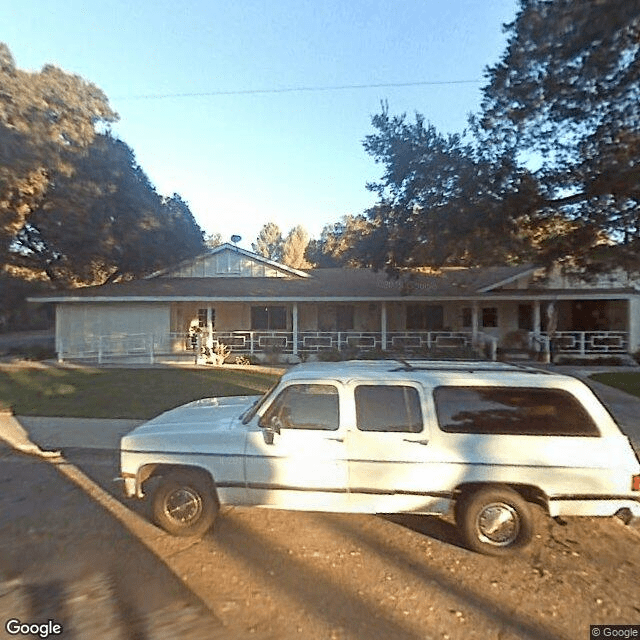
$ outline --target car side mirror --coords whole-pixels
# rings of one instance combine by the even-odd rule
[[[261,428],[262,428],[265,441],[266,444],[273,444],[275,434],[280,434],[282,426],[282,422],[279,416],[273,415],[267,419],[264,423],[260,423]]]

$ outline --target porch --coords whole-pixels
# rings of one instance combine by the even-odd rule
[[[209,334],[201,333],[196,336],[188,333],[146,334],[91,336],[65,344],[58,344],[58,360],[75,359],[95,361],[100,364],[134,359],[149,363],[171,360],[202,362],[207,361],[205,349],[222,343],[231,349],[231,361],[240,356],[264,360],[279,360],[294,361],[326,357],[331,353],[355,357],[371,355],[405,357],[484,357],[495,360],[499,355],[497,338],[482,332],[462,331],[285,331],[269,330],[263,331],[239,330],[235,331],[214,331]],[[544,353],[584,356],[623,355],[629,352],[628,333],[624,331],[558,331],[552,337],[546,332],[528,332],[528,355],[533,358]]]

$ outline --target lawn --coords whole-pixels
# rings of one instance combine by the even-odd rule
[[[242,369],[206,369],[162,368],[131,369],[54,366],[35,364],[0,365],[0,407],[12,407],[16,415],[75,417],[148,419],[166,410],[187,402],[205,397],[260,394],[269,388],[279,375]]]
[[[640,373],[634,372],[608,372],[591,375],[591,379],[596,381],[618,389],[627,393],[640,397]]]

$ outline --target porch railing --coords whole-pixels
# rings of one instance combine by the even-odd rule
[[[551,352],[579,355],[616,354],[628,353],[629,345],[627,331],[557,331],[551,335],[543,332],[530,334],[530,345],[537,351],[551,350]]]
[[[472,348],[474,344],[472,331],[410,331],[388,332],[346,331],[299,331],[296,339],[292,331],[241,331],[216,331],[212,333],[211,342],[219,342],[231,348],[232,355],[248,355],[264,353],[283,354],[317,354],[324,351],[366,350],[383,350],[410,353],[423,353],[434,350],[442,352]],[[82,339],[58,343],[58,358],[85,359],[96,360],[101,363],[124,358],[140,358],[153,363],[156,358],[169,355],[197,355],[202,348],[207,346],[207,336],[173,332],[162,335],[138,334],[116,334],[104,336],[89,336]],[[479,333],[476,337],[476,343],[483,343],[483,336]]]

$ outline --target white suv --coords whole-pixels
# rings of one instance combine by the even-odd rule
[[[478,362],[398,362],[385,360],[303,364],[290,369],[264,397],[211,398],[193,402],[160,415],[123,437],[121,445],[121,473],[127,497],[144,497],[144,483],[157,476],[152,505],[156,523],[174,535],[202,535],[212,524],[221,505],[250,505],[269,508],[338,512],[446,514],[452,509],[466,544],[476,551],[500,555],[526,545],[534,534],[530,503],[541,505],[550,516],[640,516],[640,465],[628,441],[600,401],[585,384],[571,377],[517,366]]]

